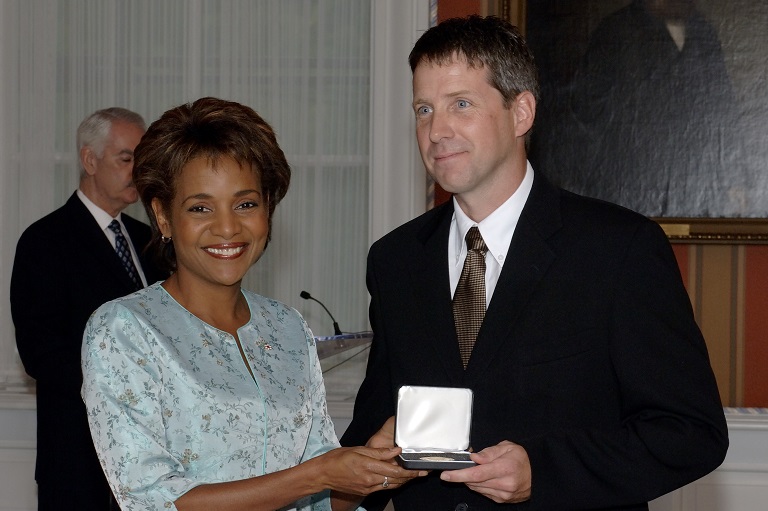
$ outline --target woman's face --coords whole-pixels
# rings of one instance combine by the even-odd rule
[[[263,195],[258,174],[249,168],[243,168],[231,157],[221,157],[214,168],[207,157],[197,157],[183,167],[176,184],[176,193],[167,216],[158,199],[153,200],[152,205],[162,235],[172,238],[176,255],[177,277],[181,283],[228,286],[238,285],[247,271],[262,255],[267,240],[269,227],[266,199]]]

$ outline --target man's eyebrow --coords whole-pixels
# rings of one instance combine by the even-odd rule
[[[467,89],[462,89],[464,90],[459,90],[448,93],[443,95],[442,97],[447,98],[453,98],[463,96],[472,96],[476,94],[474,91]],[[419,98],[415,98],[412,103],[413,106],[420,104],[431,104],[431,102],[425,99]]]
[[[460,90],[449,93],[445,95],[445,97],[454,98],[452,97],[463,96],[470,96],[475,94],[475,92],[471,90],[467,89],[463,89],[465,90]]]

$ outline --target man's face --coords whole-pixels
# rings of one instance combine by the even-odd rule
[[[88,148],[84,157],[83,166],[93,181],[92,194],[89,198],[97,205],[112,215],[115,216],[126,207],[138,200],[138,193],[132,181],[132,174],[134,159],[134,150],[144,133],[142,128],[134,124],[118,121],[113,121],[111,127],[110,133],[105,141],[103,153],[100,157],[92,148]]]
[[[517,98],[509,108],[505,108],[501,93],[489,84],[486,69],[469,67],[463,59],[457,59],[443,66],[422,61],[416,68],[413,77],[413,107],[416,117],[416,135],[421,155],[427,171],[446,191],[455,194],[459,203],[483,201],[497,202],[501,195],[510,196],[522,176],[519,161],[525,162],[524,145],[518,139]]]

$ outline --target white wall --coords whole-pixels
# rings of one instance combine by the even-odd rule
[[[429,0],[399,0],[377,1],[373,5],[373,52],[371,80],[371,118],[370,207],[370,242],[375,241],[396,227],[426,211],[426,175],[416,146],[413,111],[411,105],[412,92],[410,68],[407,59],[411,49],[419,36],[429,27]]]
[[[35,432],[36,428],[36,417],[34,394],[18,394],[4,393],[0,389],[0,511],[34,511],[37,507],[36,484],[34,480],[34,471],[36,448]]]

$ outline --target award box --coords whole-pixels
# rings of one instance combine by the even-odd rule
[[[395,431],[395,444],[403,449],[397,461],[404,467],[410,469],[441,470],[450,470],[475,466],[468,453],[472,412],[473,395],[471,389],[463,388],[412,386],[405,385],[399,388],[397,399]]]

